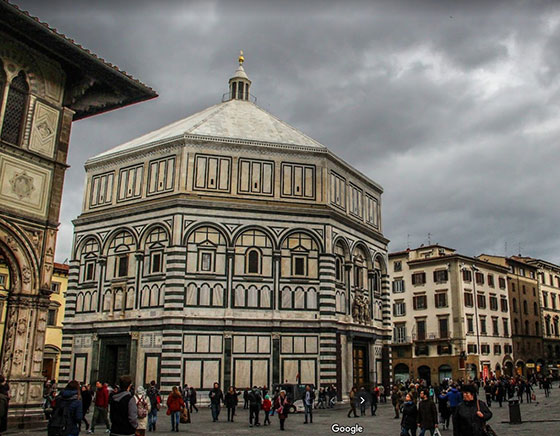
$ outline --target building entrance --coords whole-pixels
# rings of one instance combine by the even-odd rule
[[[359,388],[366,385],[370,383],[369,376],[369,359],[368,346],[365,344],[356,343],[353,348],[353,384]]]
[[[129,374],[130,368],[130,337],[126,338],[105,338],[101,339],[101,350],[99,364],[99,380],[111,384],[117,383],[119,377],[123,375]]]

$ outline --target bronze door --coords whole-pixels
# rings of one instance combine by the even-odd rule
[[[359,388],[368,384],[369,380],[368,373],[369,375],[368,367],[369,355],[368,357],[367,347],[363,345],[355,345],[353,348],[353,384]]]

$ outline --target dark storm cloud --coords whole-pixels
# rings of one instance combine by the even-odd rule
[[[70,221],[80,213],[84,175],[83,162],[90,156],[218,102],[227,85],[239,49],[245,49],[247,70],[261,106],[312,136],[384,186],[383,208],[384,232],[392,241],[391,251],[426,242],[430,232],[432,241],[455,247],[466,254],[490,252],[513,254],[521,244],[523,253],[560,262],[559,236],[556,230],[560,209],[557,201],[560,122],[558,118],[560,102],[560,10],[556,2],[451,2],[431,1],[391,2],[201,1],[96,1],[20,1],[16,3],[157,90],[159,99],[75,123],[71,139],[70,168],[66,178],[57,259],[69,257],[72,229]]]

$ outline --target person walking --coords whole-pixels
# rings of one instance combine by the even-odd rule
[[[107,434],[111,428],[108,416],[109,397],[109,393],[108,389],[107,384],[103,384],[99,381],[96,381],[96,391],[94,401],[94,408],[92,420],[90,429],[88,433],[94,433],[96,424],[101,420],[105,424]]]
[[[290,404],[285,390],[281,390],[275,402],[274,407],[278,415],[280,424],[280,430],[283,431],[285,430],[285,421],[288,417]]]
[[[221,404],[224,398],[223,393],[219,386],[219,383],[215,382],[212,388],[209,393],[210,403],[212,414],[213,422],[217,422],[219,416]]]
[[[352,412],[354,417],[358,417],[356,409],[356,402],[358,397],[357,393],[357,389],[354,385],[349,393],[349,399],[350,409],[347,415],[349,418]]]
[[[156,381],[152,380],[148,389],[147,394],[148,398],[150,402],[150,410],[148,416],[148,431],[156,431],[157,415],[159,410],[161,406],[161,397],[156,385]]]
[[[51,418],[48,424],[48,436],[56,436],[62,434],[66,436],[78,436],[80,432],[80,426],[83,416],[83,412],[82,403],[80,395],[80,384],[75,380],[70,382],[60,394],[56,397]]]
[[[550,395],[551,382],[550,381],[548,377],[545,377],[542,381],[542,387],[544,391],[545,396],[547,399]]]
[[[86,416],[89,412],[90,407],[92,402],[92,394],[89,385],[84,384],[81,388],[81,395],[82,407],[83,413],[82,420],[85,424],[86,428],[86,431],[89,430],[90,425],[88,421]]]
[[[381,403],[386,403],[386,393],[385,388],[382,384],[378,384],[379,395],[379,399]]]
[[[376,415],[377,407],[378,407],[379,395],[379,389],[377,386],[372,388],[370,405],[371,411],[371,415],[374,416]]]
[[[401,407],[402,418],[401,421],[401,436],[416,436],[417,422],[417,415],[418,411],[415,403],[414,403],[412,395],[409,393],[405,396],[405,401]]]
[[[420,436],[424,436],[426,431],[430,431],[430,436],[433,436],[436,428],[438,428],[438,415],[435,403],[434,402],[428,392],[424,389],[420,391],[420,401],[418,405],[418,425],[420,429]]]
[[[525,381],[527,382],[524,382],[524,390],[526,395],[526,399],[527,403],[532,403],[532,401],[533,389],[530,382],[529,381]]]
[[[399,419],[399,414],[401,403],[400,405],[401,399],[400,392],[396,384],[393,388],[391,395],[392,406],[393,406],[395,413],[394,419]]]
[[[270,399],[270,395],[266,394],[262,404],[262,408],[264,412],[264,421],[263,425],[266,426],[266,425],[270,425],[270,415],[272,408],[272,403]]]
[[[458,405],[453,416],[453,436],[483,436],[487,434],[485,430],[486,422],[492,418],[492,413],[485,403],[476,399],[476,388],[472,385],[464,385],[462,389],[463,397],[463,402]]]
[[[447,393],[443,395],[448,401],[449,406],[451,415],[452,417],[454,414],[456,409],[461,402],[462,400],[462,396],[460,392],[458,390],[456,385],[454,384],[453,383],[451,388]]]
[[[119,390],[116,394],[111,395],[109,402],[110,408],[111,429],[110,432],[112,436],[130,436],[135,435],[136,429],[138,425],[138,415],[136,403],[131,392],[132,384],[131,376],[125,375],[120,377],[118,382]]]
[[[134,398],[136,402],[138,422],[136,432],[136,436],[144,436],[148,425],[148,417],[150,413],[151,409],[151,401],[147,394],[145,389],[143,386],[139,386],[135,391]]]
[[[197,413],[198,413],[198,409],[196,405],[197,403],[197,392],[195,388],[191,386],[189,390],[190,395],[189,398],[189,409],[191,414],[194,408],[196,412]]]
[[[249,410],[249,426],[251,427],[256,426],[260,426],[259,417],[261,407],[262,403],[262,398],[259,391],[255,385],[252,389],[248,394]]]
[[[319,388],[318,399],[317,409],[325,409],[325,403],[327,402],[327,398],[326,391],[324,387]]]
[[[238,402],[238,395],[234,387],[230,386],[226,394],[225,393],[225,398],[224,403],[227,409],[227,422],[234,422],[235,410],[237,406]]]
[[[310,384],[306,385],[303,400],[305,416],[304,424],[313,423],[313,407],[315,398],[315,394]],[[308,420],[309,417],[309,422]]]
[[[362,386],[359,391],[358,394],[357,402],[356,402],[360,407],[360,416],[365,416],[366,408],[368,400],[368,395],[366,390],[364,386]]]
[[[180,430],[178,428],[180,420],[180,415],[181,411],[185,406],[182,396],[177,386],[172,387],[172,393],[168,396],[167,401],[167,415],[171,416],[171,421],[172,431],[178,432]]]
[[[249,399],[248,401],[249,389],[247,388],[246,387],[243,393],[243,397],[244,403],[243,409],[248,409],[249,407]]]
[[[491,403],[494,389],[490,381],[486,381],[484,388],[485,396],[486,396],[486,400],[488,407],[491,407]]]

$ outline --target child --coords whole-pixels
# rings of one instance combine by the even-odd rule
[[[262,404],[262,408],[264,412],[265,416],[264,423],[265,427],[267,424],[270,425],[270,421],[269,418],[272,405],[270,398],[271,397],[267,394],[264,399]]]

